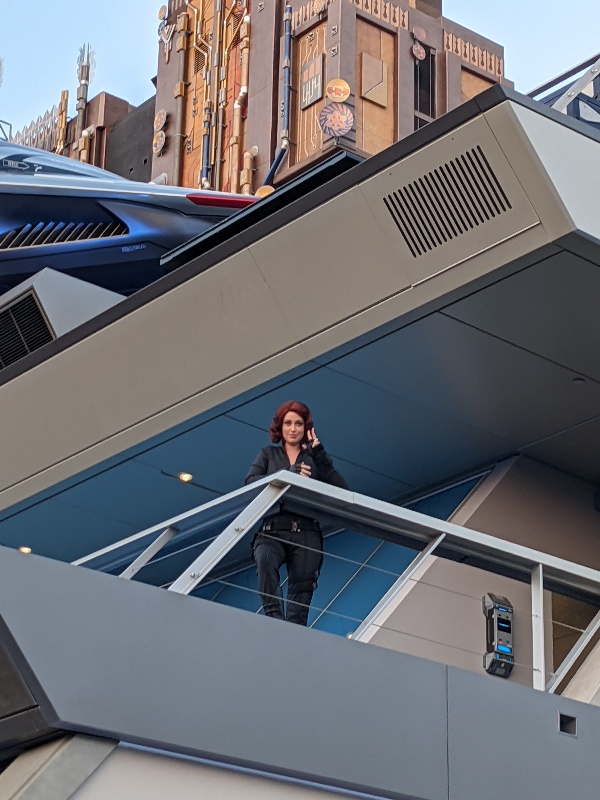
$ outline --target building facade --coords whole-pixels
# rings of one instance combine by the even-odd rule
[[[507,90],[495,87],[383,152],[327,179],[321,164],[178,252],[179,268],[10,365],[0,373],[0,415],[6,456],[0,466],[0,796],[16,800],[168,799],[194,790],[215,797],[347,797],[434,800],[478,800],[500,764],[503,793],[532,800],[597,797],[600,723],[600,589],[598,297],[600,293],[600,229],[594,203],[600,138],[593,128]],[[259,520],[282,499],[323,522],[325,561],[306,628],[261,616],[249,544]],[[273,408],[292,396],[309,402],[328,451],[351,486],[350,492],[283,471],[240,489],[247,467],[266,440]],[[482,656],[489,637],[482,596],[505,596],[513,611],[514,667],[507,679],[488,674]],[[342,236],[331,236],[342,217],[347,223]]]
[[[342,147],[366,157],[377,153],[494,84],[505,84],[503,47],[443,17],[441,0],[431,3],[414,0],[275,0],[170,0],[158,10],[158,48],[155,98],[134,109],[127,101],[104,92],[89,98],[95,55],[89,44],[81,48],[78,60],[79,81],[74,117],[67,119],[68,93],[64,91],[59,104],[13,136],[17,142],[53,151],[140,180],[191,187],[253,194],[264,183],[279,184]]]
[[[503,47],[442,17],[442,2],[427,3],[414,0],[324,0],[264,2],[253,0],[172,0],[160,13],[153,176],[168,183],[252,193],[265,182],[283,182],[341,146],[370,157],[497,82],[505,84]],[[276,175],[269,172],[276,161],[280,166]]]

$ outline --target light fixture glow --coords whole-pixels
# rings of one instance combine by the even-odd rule
[[[178,479],[183,482],[188,482],[192,481],[193,477],[193,475],[189,473],[185,472],[179,472],[177,476]]]
[[[21,546],[18,548],[21,553],[26,554],[30,554],[32,551],[30,547],[26,546]]]

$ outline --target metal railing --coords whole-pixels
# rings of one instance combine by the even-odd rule
[[[12,139],[12,124],[4,120],[0,120],[0,140],[11,141]]]
[[[164,522],[73,562],[78,565],[119,572],[123,578],[131,578],[152,561],[168,543],[179,545],[178,553],[201,546],[202,550],[168,587],[169,591],[187,594],[195,590],[271,509],[285,497],[286,510],[319,519],[324,525],[364,533],[418,550],[417,555],[371,612],[357,624],[351,638],[366,640],[368,629],[378,625],[378,620],[432,555],[450,559],[531,584],[531,626],[533,646],[532,668],[534,689],[555,692],[600,629],[600,611],[594,618],[550,681],[546,684],[544,590],[551,590],[584,600],[596,607],[600,607],[600,571],[414,511],[296,475],[288,471],[282,471]]]
[[[552,109],[565,113],[569,104],[591,83],[598,80],[600,76],[600,53],[599,53],[549,81],[537,87],[527,95],[534,99],[538,99],[544,94],[554,89],[558,90],[568,79],[580,75],[573,83],[564,88],[560,95],[552,100]]]

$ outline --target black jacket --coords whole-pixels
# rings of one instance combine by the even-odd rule
[[[250,468],[245,479],[245,485],[249,484],[265,476],[283,470],[288,470],[298,473],[300,463],[305,463],[311,466],[311,477],[344,489],[349,489],[348,484],[339,472],[334,468],[332,460],[320,443],[316,448],[308,447],[300,453],[295,464],[291,466],[283,444],[279,445],[267,445],[261,449]]]

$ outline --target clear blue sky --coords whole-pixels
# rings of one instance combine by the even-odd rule
[[[62,88],[70,91],[69,117],[75,113],[77,59],[80,45],[90,42],[96,53],[96,72],[90,91],[90,97],[103,90],[124,98],[137,105],[154,93],[151,79],[156,73],[158,55],[157,12],[163,0],[109,0],[77,5],[51,3],[47,0],[31,0],[25,5],[4,0],[0,38],[0,57],[4,59],[4,80],[0,90],[0,119],[11,122],[15,132],[58,102]],[[600,0],[547,1],[515,0],[494,3],[471,0],[443,0],[444,15],[503,45],[506,53],[506,73],[519,91],[526,92],[579,62],[600,52]]]

